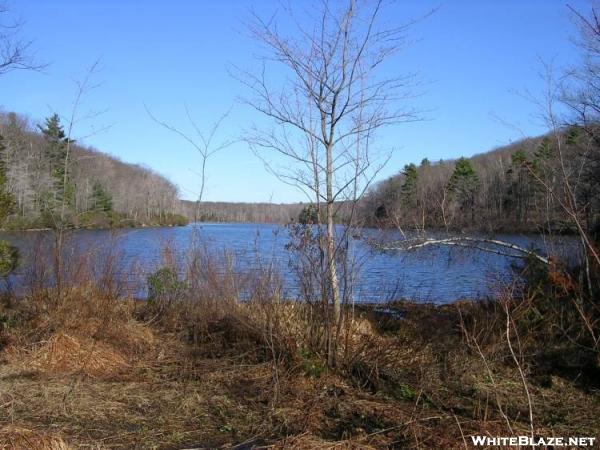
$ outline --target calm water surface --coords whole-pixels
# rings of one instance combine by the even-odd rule
[[[350,252],[358,263],[358,277],[353,297],[355,301],[381,302],[400,298],[443,303],[465,298],[480,299],[497,297],[500,290],[514,279],[514,266],[519,260],[477,250],[446,247],[429,247],[408,252],[396,251],[376,251],[362,239],[352,239]],[[289,265],[291,254],[285,247],[289,240],[288,230],[284,227],[268,224],[202,224],[173,228],[150,228],[113,231],[94,230],[73,232],[70,238],[79,248],[89,252],[116,248],[119,266],[130,271],[129,288],[134,295],[143,295],[146,275],[160,267],[164,247],[170,244],[181,256],[189,247],[195,238],[212,251],[222,255],[225,250],[231,256],[236,272],[250,272],[263,265],[272,263],[283,278],[285,295],[294,298],[298,295],[296,278]],[[494,237],[547,253],[550,247],[553,252],[572,253],[574,239],[563,237],[551,242],[540,236],[504,235]],[[31,253],[36,241],[49,237],[47,233],[25,232],[21,233],[4,233],[0,238],[8,239],[19,247],[24,260],[20,272],[11,280],[17,289],[31,260]],[[377,230],[368,230],[363,234],[376,238],[381,237]],[[387,232],[386,239],[395,239],[395,232]]]

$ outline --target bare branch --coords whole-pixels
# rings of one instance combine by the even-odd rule
[[[36,61],[32,53],[32,47],[33,41],[23,40],[20,36],[24,24],[22,20],[16,19],[11,20],[9,16],[10,10],[4,3],[0,3],[0,75],[16,70],[28,70],[41,71],[48,65]]]
[[[414,240],[410,239],[386,243],[371,242],[372,245],[382,250],[400,250],[407,251],[414,250],[430,246],[456,246],[469,248],[514,258],[532,257],[545,264],[549,264],[549,258],[541,255],[536,252],[509,242],[494,239],[460,236],[438,239],[420,239]],[[502,249],[508,249],[514,252],[502,251]],[[488,244],[487,246],[481,244]]]
[[[184,105],[185,112],[189,122],[198,137],[197,141],[184,132],[172,125],[156,118],[145,103],[144,108],[151,119],[162,127],[179,136],[189,144],[199,153],[201,158],[199,175],[200,179],[200,186],[198,194],[196,213],[196,220],[200,220],[200,209],[203,198],[206,185],[207,173],[207,162],[210,157],[234,144],[236,140],[225,140],[215,144],[213,143],[216,135],[222,124],[227,118],[231,112],[231,108],[221,115],[206,132],[201,129],[193,118],[187,105]]]

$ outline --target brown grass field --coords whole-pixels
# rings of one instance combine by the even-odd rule
[[[400,302],[391,306],[403,312],[404,318],[394,318],[365,307],[349,315],[348,333],[336,369],[327,369],[322,356],[309,350],[306,306],[282,302],[263,303],[231,301],[199,307],[172,306],[158,317],[145,302],[116,300],[92,287],[73,289],[58,296],[36,295],[3,305],[0,364],[0,449],[130,449],[271,448],[276,449],[471,448],[470,434],[500,436],[530,433],[529,408],[521,379],[494,324],[503,316],[494,304],[464,302],[448,306],[418,305]],[[527,353],[538,344],[522,339],[522,359],[526,368],[537,436],[595,436],[600,429],[600,394],[589,373],[535,369]]]

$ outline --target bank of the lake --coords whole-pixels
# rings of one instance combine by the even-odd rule
[[[48,231],[60,229],[69,231],[74,230],[97,229],[105,230],[127,228],[163,227],[182,226],[188,225],[189,221],[185,216],[174,214],[166,214],[161,217],[149,220],[138,220],[134,218],[130,218],[123,214],[113,212],[109,213],[99,212],[89,212],[78,215],[75,221],[66,221],[61,227],[59,223],[54,223],[47,217],[44,221],[40,218],[33,220],[29,220],[18,216],[10,217],[4,221],[3,227],[0,230],[5,232],[32,231]]]

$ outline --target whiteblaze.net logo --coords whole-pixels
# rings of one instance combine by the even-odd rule
[[[545,447],[549,446],[560,447],[570,447],[574,446],[583,447],[592,447],[595,445],[596,437],[538,437],[524,436],[502,437],[478,436],[470,436],[474,446],[522,446]]]

